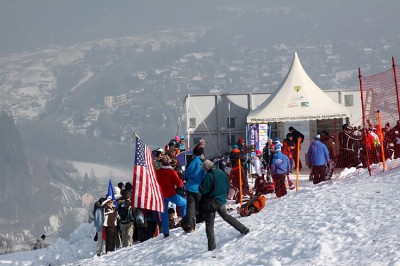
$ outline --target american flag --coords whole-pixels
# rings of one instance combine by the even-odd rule
[[[135,136],[136,138],[136,143],[135,162],[133,171],[132,194],[132,206],[136,208],[140,208],[162,212],[164,211],[164,203],[161,190],[157,181],[153,160],[152,155],[150,150],[147,146],[143,144],[139,137]]]

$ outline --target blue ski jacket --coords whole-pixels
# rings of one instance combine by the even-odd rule
[[[202,163],[200,156],[195,156],[195,157],[190,163],[186,170],[186,180],[187,178],[186,186],[186,190],[195,193],[199,193],[199,189],[198,188],[206,173],[201,167]]]
[[[291,171],[290,166],[291,168],[289,158],[285,155],[279,150],[278,150],[274,155],[272,159],[271,166],[271,174],[273,175],[278,174],[282,174],[289,175],[290,171]]]
[[[310,146],[307,153],[307,163],[310,167],[315,166],[321,166],[326,164],[330,162],[329,152],[325,144],[324,144],[319,140],[314,140]]]

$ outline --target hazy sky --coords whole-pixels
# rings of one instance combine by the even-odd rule
[[[331,37],[332,39],[349,38],[374,38],[378,39],[384,37],[398,34],[398,10],[400,10],[400,0],[366,0],[362,1],[356,0],[323,1],[315,0],[267,1],[263,0],[247,1],[230,0],[220,1],[185,1],[169,0],[151,1],[67,0],[1,0],[0,5],[0,33],[1,39],[0,54],[41,47],[52,44],[58,44],[67,45],[89,40],[133,35],[139,32],[145,32],[170,26],[183,27],[198,24],[207,24],[221,27],[221,30],[245,32],[253,36],[263,35],[275,40],[290,41],[311,36]],[[288,11],[285,16],[272,10],[285,7]]]

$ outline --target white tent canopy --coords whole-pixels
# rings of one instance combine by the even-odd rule
[[[342,105],[334,101],[313,82],[303,68],[296,53],[295,53],[291,67],[286,77],[279,87],[267,100],[254,110],[250,111],[247,117],[247,123],[251,124],[258,123],[311,120],[331,119],[336,118],[345,118],[351,116],[350,112]]]

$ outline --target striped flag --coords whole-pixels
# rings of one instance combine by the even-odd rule
[[[152,155],[150,149],[145,145],[143,143],[138,136],[135,135],[136,139],[136,145],[135,160],[133,172],[132,193],[132,206],[136,208],[140,208],[162,212],[164,211],[164,203],[161,190],[157,180]]]

